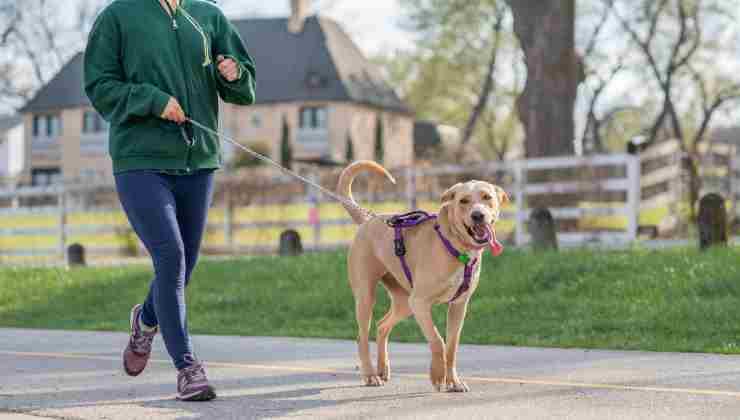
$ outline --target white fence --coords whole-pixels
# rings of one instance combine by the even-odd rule
[[[663,157],[668,149],[640,156],[624,154],[581,157],[563,157],[484,163],[473,165],[399,169],[394,173],[401,181],[396,188],[381,182],[363,198],[374,198],[378,206],[386,203],[399,213],[420,205],[434,211],[440,193],[448,186],[467,179],[485,179],[500,184],[508,193],[514,203],[502,212],[502,224],[513,227],[501,237],[517,246],[525,246],[531,241],[526,226],[534,205],[546,205],[557,221],[607,218],[618,219],[617,227],[585,227],[572,224],[559,233],[559,241],[565,246],[591,244],[622,245],[637,241],[640,209],[672,202],[672,191],[646,194],[647,189],[675,179],[675,165],[649,165],[649,161]],[[0,191],[0,203],[47,202],[42,206],[0,209],[0,257],[40,257],[63,258],[71,237],[83,235],[93,237],[85,246],[91,256],[116,256],[140,253],[142,249],[130,232],[124,232],[126,223],[116,202],[114,189],[110,181],[94,185],[73,185]],[[326,209],[327,200],[305,189],[302,194],[286,194],[283,200],[265,207],[266,213],[278,213],[283,208],[303,214],[308,212],[308,217],[291,215],[281,218],[259,217],[257,221],[239,213],[247,213],[262,204],[251,201],[245,206],[239,204],[231,187],[222,186],[213,210],[208,232],[219,240],[206,241],[204,252],[213,254],[248,253],[275,253],[278,246],[274,231],[289,229],[300,229],[306,250],[336,249],[345,246],[351,237],[352,222],[342,210]],[[128,238],[127,243],[102,246],[94,239],[102,235],[121,235]],[[259,195],[272,198],[281,195],[271,183],[256,186]],[[45,218],[38,225],[2,221],[25,216]],[[240,239],[263,231],[273,231],[268,242]],[[42,245],[16,246],[19,241],[35,237],[45,238]],[[330,188],[336,185],[336,172],[320,178],[323,185]],[[99,223],[98,217],[118,218],[118,223]],[[107,204],[94,204],[105,196]],[[361,181],[356,190],[364,189]],[[351,230],[335,232],[343,227]]]

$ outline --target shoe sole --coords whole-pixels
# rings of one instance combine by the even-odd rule
[[[177,400],[182,401],[200,401],[198,402],[214,400],[217,396],[213,388],[209,387],[207,389],[195,392],[191,394],[183,395],[177,395]]]

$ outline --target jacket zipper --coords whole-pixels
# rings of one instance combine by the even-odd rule
[[[173,30],[177,45],[176,53],[178,57],[178,61],[180,62],[181,69],[185,70],[185,64],[182,58],[179,36],[177,32],[179,27],[176,21],[176,16],[177,10],[181,7],[179,3],[174,10],[166,0],[165,1],[169,10],[172,21],[172,30]],[[193,133],[193,139],[185,139],[187,147],[187,150],[185,162],[185,169],[187,173],[191,172],[191,167],[192,150],[195,144],[195,133]],[[188,105],[190,105],[190,98],[189,91],[193,88],[190,84],[186,76],[183,76],[186,86],[186,90],[185,95]]]

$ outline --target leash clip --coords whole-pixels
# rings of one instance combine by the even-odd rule
[[[193,147],[195,143],[195,141],[192,136],[188,136],[188,133],[184,125],[186,123],[184,123],[179,126],[181,133],[182,136],[186,143],[189,148]]]

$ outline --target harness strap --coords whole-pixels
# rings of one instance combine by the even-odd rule
[[[402,226],[395,226],[395,239],[394,243],[396,256],[398,256],[405,274],[412,288],[413,288],[413,283],[412,274],[407,262],[406,257],[406,251],[402,233]]]
[[[416,226],[432,219],[436,219],[438,216],[421,211],[417,211],[395,216],[387,220],[387,224],[394,229],[395,233],[394,240],[394,251],[396,256],[399,257],[403,270],[412,288],[413,288],[413,280],[411,271],[406,258],[406,249],[403,237],[403,229]],[[473,271],[479,259],[475,258],[471,261],[467,254],[460,253],[442,233],[439,224],[435,224],[434,228],[445,247],[450,254],[465,265],[463,282],[449,303],[451,303],[457,299],[463,294],[469,290],[471,284]]]
[[[478,261],[478,257],[471,260],[469,256],[458,251],[447,238],[443,235],[439,224],[435,224],[434,228],[450,255],[457,259],[465,265],[463,281],[458,290],[451,300],[449,301],[450,303],[454,301],[464,293],[469,290],[472,279],[473,270]]]

